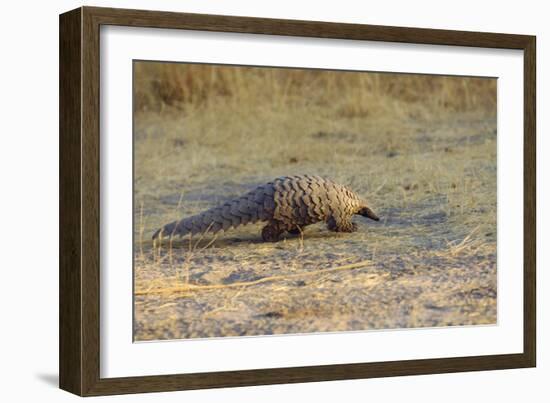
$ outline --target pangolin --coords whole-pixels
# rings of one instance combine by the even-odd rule
[[[294,234],[299,234],[305,226],[322,221],[326,223],[329,230],[339,232],[355,232],[358,226],[350,220],[355,213],[377,221],[378,217],[357,194],[345,187],[330,180],[318,176],[298,175],[281,177],[259,186],[240,197],[195,215],[165,225],[154,233],[153,239],[158,238],[160,234],[169,236],[194,234],[209,232],[213,233],[260,221],[267,222],[261,233],[264,241],[276,242],[285,231]]]

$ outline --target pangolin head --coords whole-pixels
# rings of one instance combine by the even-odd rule
[[[369,218],[376,221],[378,221],[381,219],[365,204],[361,204],[363,205],[360,205],[356,214]]]

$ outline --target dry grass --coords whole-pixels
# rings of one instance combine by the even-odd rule
[[[301,280],[314,276],[318,276],[345,270],[351,270],[368,266],[370,261],[362,261],[357,263],[317,270],[312,272],[280,275],[274,275],[260,278],[252,281],[236,282],[225,284],[212,284],[206,285],[192,284],[187,281],[181,286],[159,287],[149,283],[145,288],[141,288],[138,283],[133,295],[170,294],[181,292],[188,293],[202,291],[218,290],[232,288],[242,288],[272,282],[284,280],[285,281],[297,278]],[[168,281],[172,284],[177,284],[178,280],[176,277]]]
[[[283,109],[330,105],[330,109],[347,118],[364,117],[383,114],[432,117],[434,111],[450,113],[477,111],[491,112],[495,107],[495,81],[479,78],[432,76],[413,74],[396,74],[352,72],[251,67],[237,67],[218,65],[194,65],[175,63],[148,63],[138,62],[135,66],[135,101],[136,112],[160,111],[170,106],[183,111],[199,108],[207,108],[219,103],[245,104],[249,106],[261,104]]]
[[[496,323],[496,80],[488,79],[188,65],[175,64],[137,63],[135,71],[136,108],[135,135],[135,335],[137,340],[270,334]],[[160,225],[177,218],[199,212],[277,176],[308,172],[331,177],[365,196],[382,219],[379,224],[358,218],[359,232],[352,234],[332,234],[320,225],[308,227],[303,234],[272,245],[260,242],[259,225],[247,226],[216,237],[164,241],[155,247],[149,237]]]

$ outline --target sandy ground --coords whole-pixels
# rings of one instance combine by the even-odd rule
[[[139,114],[135,122],[134,214],[135,340],[148,340],[424,327],[496,324],[497,281],[496,264],[496,118],[479,114],[451,114],[444,116],[419,117],[402,114],[399,118],[331,115],[322,107],[291,110],[259,105],[245,113],[238,104],[185,113],[174,111]],[[366,198],[381,219],[379,223],[357,216],[359,231],[350,235],[329,232],[322,223],[307,227],[302,236],[291,236],[277,243],[262,243],[259,224],[242,227],[217,236],[169,241],[153,247],[151,235],[161,224],[205,210],[278,176],[305,173],[326,176],[346,185]]]

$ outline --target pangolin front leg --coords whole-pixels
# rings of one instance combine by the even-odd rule
[[[358,228],[356,224],[352,222],[350,218],[337,218],[331,215],[327,221],[327,227],[330,231],[339,232],[351,233],[357,231]]]

